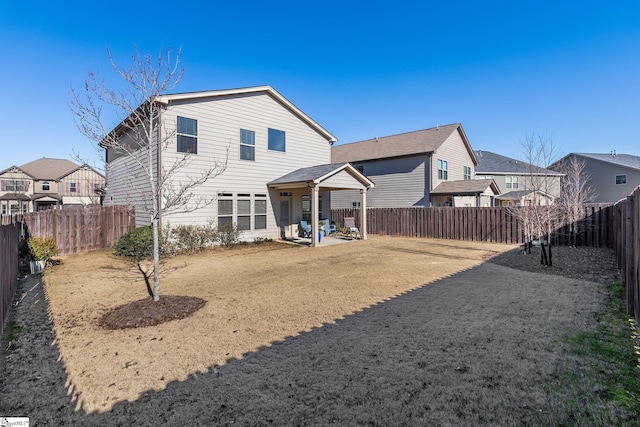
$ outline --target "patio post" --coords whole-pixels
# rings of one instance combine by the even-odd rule
[[[361,209],[361,217],[360,221],[361,225],[361,238],[365,241],[367,238],[367,214],[366,195],[367,189],[360,189]]]
[[[312,203],[311,210],[311,223],[312,235],[311,246],[315,247],[319,245],[318,237],[319,231],[319,224],[318,226],[319,218],[319,192],[318,185],[312,182],[311,187],[312,192],[311,203]]]

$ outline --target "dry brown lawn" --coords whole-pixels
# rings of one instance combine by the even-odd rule
[[[105,412],[122,400],[137,400],[144,391],[164,389],[168,383],[205,372],[212,366],[225,364],[229,360],[336,320],[441,278],[479,264],[487,258],[514,248],[514,246],[487,243],[382,237],[374,236],[371,240],[324,247],[315,249],[280,243],[253,245],[172,258],[167,266],[175,269],[162,278],[161,293],[165,295],[183,295],[203,298],[207,304],[190,317],[151,327],[123,330],[108,330],[98,326],[99,317],[113,308],[147,296],[141,277],[128,271],[126,263],[107,252],[96,252],[65,258],[62,264],[46,271],[44,278],[61,358],[67,372],[69,392],[77,397],[77,407],[89,412]]]

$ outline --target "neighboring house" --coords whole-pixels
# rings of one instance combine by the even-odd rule
[[[497,193],[497,188],[490,183],[464,182],[473,180],[477,159],[461,125],[457,123],[428,129],[334,146],[331,150],[332,162],[349,162],[368,177],[375,183],[375,187],[368,192],[368,207],[451,206],[493,206],[493,198]],[[332,208],[346,208],[359,207],[359,198],[356,192],[346,191],[332,194]]]
[[[555,197],[542,191],[534,190],[514,190],[500,195],[496,197],[496,205],[501,206],[546,206],[551,205],[555,202]]]
[[[13,166],[4,171],[0,172],[0,213],[5,214],[11,214],[29,212],[62,207],[74,207],[100,204],[100,192],[105,186],[105,177],[86,164],[80,165],[65,159],[42,158],[19,166]]]
[[[159,150],[163,169],[186,157],[187,165],[179,176],[197,175],[201,169],[226,159],[226,171],[194,189],[202,196],[214,196],[206,206],[191,212],[175,213],[162,218],[163,223],[172,225],[185,224],[205,225],[211,221],[216,224],[234,223],[243,232],[242,239],[288,237],[297,237],[299,222],[305,218],[315,229],[319,219],[330,217],[330,190],[346,188],[361,191],[366,204],[366,189],[374,184],[349,164],[331,164],[331,146],[336,138],[270,86],[164,95],[149,100],[163,105],[162,115],[163,123],[153,145],[154,159]],[[118,156],[113,148],[107,148],[107,189],[104,205],[135,204],[137,226],[148,225],[152,222],[147,210],[141,209],[140,193],[149,193],[149,181],[135,181],[141,174],[138,165],[128,156]],[[114,130],[120,141],[125,141],[131,131],[119,126]],[[158,142],[167,140],[169,144],[158,149]],[[154,161],[154,177],[157,173],[158,164]]]
[[[604,153],[571,153],[549,167],[557,170],[561,168],[562,163],[569,160],[572,157],[576,157],[580,161],[584,161],[585,165],[584,171],[589,177],[588,184],[594,191],[596,195],[592,202],[595,203],[614,203],[630,194],[640,183],[640,156],[625,154],[618,154],[614,151],[608,154]]]
[[[513,206],[537,204],[552,204],[555,198],[559,196],[560,190],[560,180],[563,174],[552,170],[539,167],[511,158],[488,151],[479,150],[474,153],[478,161],[475,171],[475,180],[493,179],[499,190],[499,195],[496,199],[496,204],[500,206]]]

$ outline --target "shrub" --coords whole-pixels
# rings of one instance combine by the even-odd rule
[[[214,244],[217,239],[214,228],[210,224],[205,226],[193,225],[180,225],[171,229],[172,240],[176,251],[184,253],[185,252],[198,252]]]
[[[149,226],[134,229],[122,236],[114,247],[114,254],[117,256],[129,257],[139,260],[151,258],[153,257],[153,229]]]
[[[218,226],[216,234],[218,239],[223,246],[228,247],[238,243],[241,235],[242,231],[238,229],[237,225],[229,223],[221,226]]]
[[[46,265],[50,265],[50,258],[58,254],[57,246],[56,241],[53,237],[31,237],[28,242],[29,249],[32,257],[36,260],[44,261]]]
[[[253,242],[256,246],[257,245],[267,242],[272,242],[272,239],[270,238],[255,237]]]

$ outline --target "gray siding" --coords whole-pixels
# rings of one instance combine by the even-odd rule
[[[640,171],[609,163],[602,162],[594,159],[580,157],[585,163],[585,169],[590,176],[589,181],[589,185],[593,187],[597,195],[594,201],[596,203],[614,203],[630,194],[640,183]],[[623,175],[627,175],[627,185],[616,185],[615,179],[616,175]]]
[[[473,179],[474,173],[474,166],[473,161],[459,132],[453,132],[441,146],[437,150],[433,155],[432,160],[432,172],[431,170],[432,185],[431,190],[438,186],[443,180],[438,179],[438,159],[445,160],[448,162],[448,181],[464,180],[464,166],[471,167],[471,176]]]
[[[428,183],[426,181],[425,166],[428,162],[429,155],[419,155],[352,164],[357,167],[362,166],[364,174],[375,183],[375,187],[367,191],[367,207],[397,207],[420,206],[428,205],[429,199]],[[335,191],[331,193],[332,208],[352,208],[352,202],[360,202],[360,195],[358,191]]]

